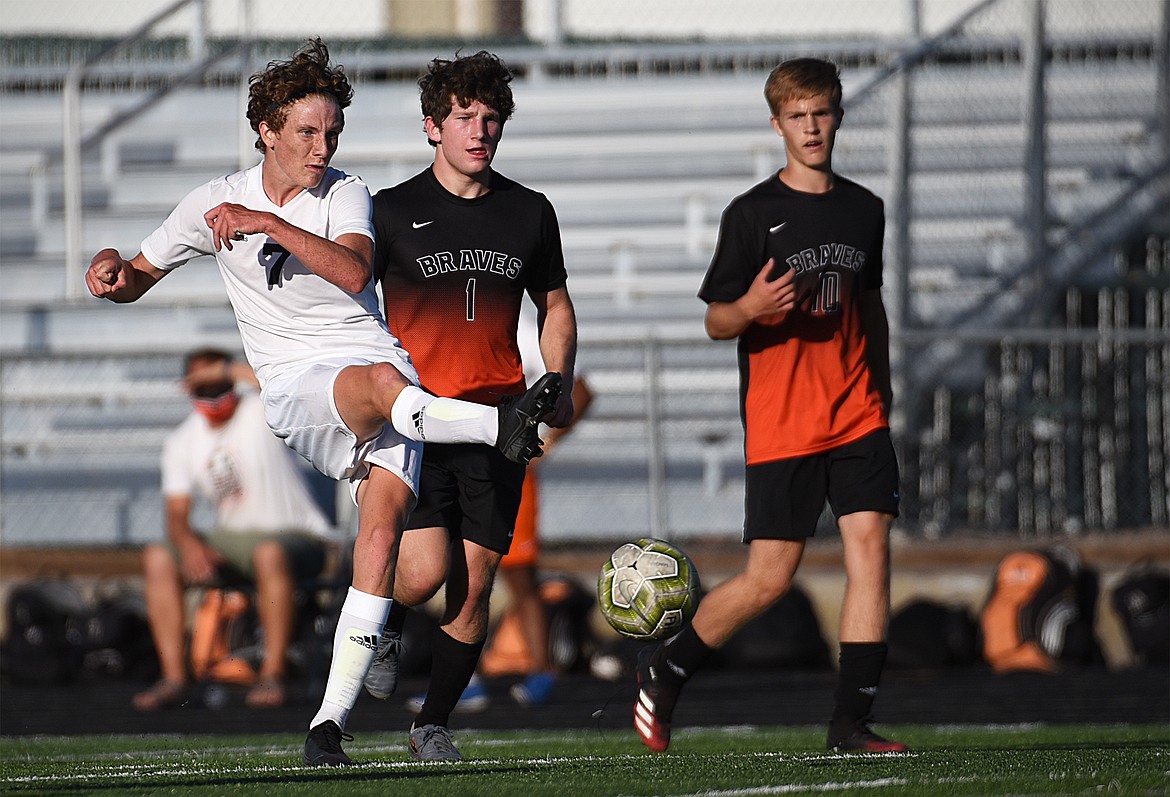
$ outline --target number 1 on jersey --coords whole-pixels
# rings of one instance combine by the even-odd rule
[[[475,321],[475,278],[469,279],[465,290],[466,296],[466,321]]]

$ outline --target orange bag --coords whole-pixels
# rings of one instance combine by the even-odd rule
[[[581,659],[585,633],[584,616],[593,603],[574,583],[564,578],[552,577],[542,581],[539,586],[539,592],[549,618],[550,658],[554,667],[563,671],[570,669]],[[508,607],[494,629],[481,655],[479,672],[486,677],[527,674],[532,671],[534,660],[528,648],[518,616],[512,607]]]
[[[202,600],[194,615],[190,649],[192,671],[196,680],[248,686],[255,682],[256,674],[253,668],[244,658],[232,654],[232,627],[243,620],[250,608],[250,600],[245,593],[235,590],[210,588],[205,590]]]
[[[991,594],[982,612],[981,623],[984,640],[984,657],[996,672],[1001,673],[1022,670],[1050,672],[1056,669],[1055,661],[1042,648],[1039,641],[1032,632],[1028,619],[1031,614],[1029,607],[1043,597],[1042,593],[1049,589],[1050,560],[1043,552],[1019,551],[1006,555],[998,566]]]

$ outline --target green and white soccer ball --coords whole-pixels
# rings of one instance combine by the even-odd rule
[[[651,640],[667,638],[679,632],[694,614],[700,598],[701,590],[698,572],[687,555],[674,545],[659,539],[645,538],[619,546],[608,558],[601,569],[598,584],[599,609],[610,626],[623,635],[636,639]]]

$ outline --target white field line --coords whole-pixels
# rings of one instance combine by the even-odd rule
[[[314,769],[303,765],[269,766],[240,765],[236,766],[200,766],[197,762],[178,766],[172,764],[129,761],[98,767],[90,771],[60,775],[0,777],[0,784],[55,785],[103,780],[123,780],[146,777],[215,777],[289,773]],[[554,766],[563,764],[633,762],[645,759],[645,754],[628,755],[546,756],[532,758],[477,758],[459,762],[374,761],[357,763],[352,769],[356,771],[385,770],[389,771],[428,766],[457,768],[464,764],[495,766]],[[231,754],[270,755],[286,757],[293,754],[286,748],[263,747],[216,748],[214,755]],[[773,752],[752,753],[749,757],[789,759],[797,762],[845,757],[827,754],[784,754]],[[400,752],[402,745],[381,747],[372,745],[352,748],[355,755],[383,751]],[[509,745],[508,740],[491,740],[491,746]],[[517,744],[531,744],[531,740],[516,740]],[[909,754],[884,754],[904,757]],[[118,757],[124,759],[124,753]]]
[[[200,766],[201,759],[231,755],[281,758],[298,757],[299,746],[239,745],[186,750],[189,757],[183,765],[157,763],[158,747],[104,753],[48,757],[43,760],[59,762],[82,761],[98,765],[89,771],[61,776],[6,776],[0,770],[0,784],[66,785],[107,779],[122,780],[146,776],[167,777],[247,776],[262,773],[291,773],[311,769],[300,765],[276,765]],[[879,779],[850,783],[787,784],[733,790],[698,792],[680,797],[733,797],[758,795],[835,792],[852,788],[871,789],[907,783],[901,779]],[[531,744],[539,738],[552,743],[575,738],[575,734],[562,732],[519,732],[515,738],[479,738],[480,731],[468,730],[459,733],[460,745],[466,748],[498,749]],[[536,758],[475,758],[462,763],[498,766],[548,766],[571,763],[639,761],[644,755],[626,755],[542,757]],[[422,764],[409,760],[360,762],[354,769],[391,771],[424,766],[450,767],[456,772],[462,764],[438,762]],[[853,757],[849,755],[824,752],[790,754],[764,751],[750,754],[758,758],[786,758],[795,763]],[[400,743],[349,744],[349,752],[357,756],[403,753],[406,745]],[[1033,723],[1016,724],[938,726],[941,731],[976,727],[1013,731],[1028,731],[1040,727]],[[729,726],[722,728],[680,729],[682,735],[718,732],[737,734],[751,729],[744,726]],[[979,782],[980,778],[943,778],[930,782]],[[916,753],[890,753],[878,755],[897,757],[916,757]],[[171,747],[165,753],[176,757],[184,752]],[[154,738],[158,740],[176,738],[167,735]],[[135,736],[146,744],[150,737]],[[108,766],[99,766],[102,760],[111,762]]]
[[[805,794],[831,793],[856,789],[877,789],[895,786],[904,786],[919,782],[925,785],[935,785],[969,783],[976,783],[992,779],[971,776],[959,778],[941,778],[927,782],[902,778],[886,778],[867,781],[819,783],[813,784],[785,784],[781,785],[722,790],[712,790],[679,794],[672,797],[754,797],[770,795]]]
[[[755,797],[759,795],[775,795],[825,793],[838,792],[857,789],[873,789],[907,785],[908,781],[901,778],[885,778],[868,781],[820,783],[816,784],[790,784],[723,790],[713,790],[678,795],[674,797]]]
[[[575,733],[535,731],[509,739],[491,738],[477,738],[482,733],[491,733],[486,731],[467,730],[454,734],[461,747],[500,748],[531,745],[535,739],[545,742],[572,742],[579,737]],[[221,746],[193,748],[185,752],[196,758],[230,755],[299,756],[299,741],[288,746],[254,745]],[[137,750],[124,750],[101,753],[88,753],[45,756],[41,760],[48,762],[97,761],[131,761],[158,757],[160,747],[153,745]],[[346,745],[347,752],[361,755],[404,751],[408,748],[403,732],[404,741],[399,743],[387,742],[354,742]],[[177,740],[185,737],[172,734],[123,736],[114,734],[107,738],[118,740],[130,738],[145,743]],[[178,742],[165,748],[168,753],[180,753]],[[44,740],[63,739],[68,737],[43,736]]]
[[[43,785],[56,785],[109,779],[120,780],[145,777],[197,777],[242,776],[260,774],[282,774],[319,770],[301,765],[279,766],[265,766],[243,765],[229,767],[156,764],[142,762],[108,766],[91,771],[66,775],[1,777],[0,784]],[[415,769],[419,767],[447,767],[456,772],[462,765],[519,766],[559,765],[569,763],[596,763],[634,760],[645,756],[625,755],[621,756],[581,756],[559,757],[552,756],[526,759],[473,759],[460,762],[418,762],[414,761],[366,762],[347,767],[346,771],[390,770]],[[289,752],[285,750],[280,754],[287,756]]]
[[[458,730],[455,735],[460,747],[504,748],[519,745],[530,745],[535,740],[550,742],[564,741],[570,742],[580,738],[580,732],[515,730],[516,738],[479,738],[484,734],[491,734],[496,732],[474,729]],[[203,747],[189,751],[192,755],[296,755],[299,751],[299,742],[286,747],[265,746]],[[137,757],[153,757],[158,755],[158,746],[151,746],[137,751],[127,750],[107,753],[58,755],[46,757],[46,761],[69,761],[132,760]],[[1006,732],[1027,732],[1043,727],[1043,723],[1018,723],[1014,724],[954,724],[931,726],[940,732],[952,732],[973,729],[998,730]],[[730,725],[715,727],[690,727],[674,729],[674,739],[717,733],[733,736],[758,730],[758,725]],[[360,753],[384,753],[404,750],[407,744],[403,743],[379,742],[355,742],[347,745],[347,751]],[[113,740],[133,739],[144,743],[190,738],[175,734],[133,735],[113,734],[106,738]],[[818,725],[794,726],[788,730],[805,730],[821,727]],[[67,737],[48,735],[40,738],[46,741]],[[1100,727],[1117,727],[1117,724],[1106,724]],[[167,747],[169,752],[178,747]]]

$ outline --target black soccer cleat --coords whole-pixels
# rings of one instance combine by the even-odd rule
[[[334,721],[328,720],[310,729],[303,749],[302,760],[306,766],[348,766],[354,763],[342,749],[341,741],[353,741],[353,736],[343,732]]]
[[[827,749],[837,752],[907,752],[908,748],[903,743],[886,739],[872,731],[865,720],[861,720],[843,729],[830,727]]]
[[[662,649],[661,645],[643,647],[637,658],[636,675],[638,690],[637,701],[634,708],[634,726],[643,744],[654,752],[665,752],[670,743],[672,713],[680,691],[664,683],[660,671],[662,657],[657,655]]]
[[[522,395],[505,397],[498,406],[499,424],[496,446],[509,460],[523,464],[529,463],[531,459],[542,455],[542,442],[538,436],[539,426],[544,417],[555,409],[563,389],[563,382],[559,373],[551,372],[543,375]]]

